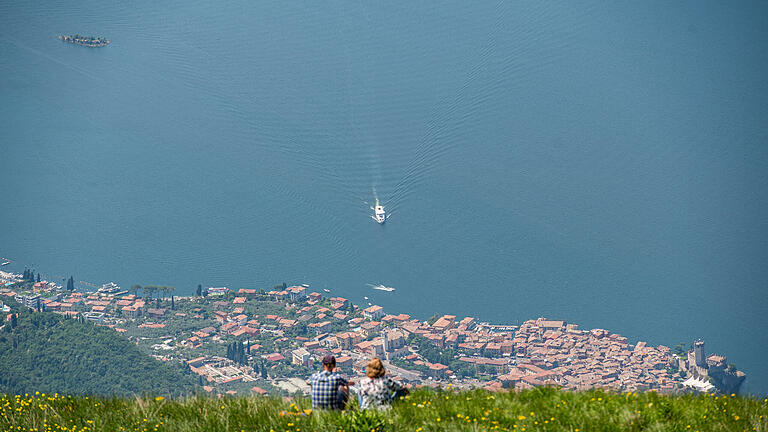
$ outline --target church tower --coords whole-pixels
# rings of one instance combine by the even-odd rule
[[[383,350],[385,359],[389,360],[388,347],[388,337],[387,332],[386,330],[382,331],[383,346]]]

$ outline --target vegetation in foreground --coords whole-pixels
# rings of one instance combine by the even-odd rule
[[[391,410],[383,412],[357,410],[356,400],[345,413],[312,411],[309,400],[304,398],[291,401],[270,397],[252,397],[216,398],[201,396],[178,399],[155,397],[115,398],[99,397],[95,398],[37,394],[13,396],[7,395],[0,398],[0,430],[43,431],[297,431],[486,431],[497,430],[520,431],[768,431],[768,399],[705,395],[663,396],[652,392],[617,394],[597,390],[578,393],[566,392],[551,388],[541,388],[517,393],[491,393],[481,390],[463,392],[420,390],[397,402]]]

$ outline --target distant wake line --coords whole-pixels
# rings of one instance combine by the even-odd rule
[[[103,79],[97,76],[92,74],[86,70],[73,65],[69,64],[54,57],[46,53],[31,47],[22,44],[16,41],[6,38],[2,38],[2,40],[6,41],[18,47],[36,54],[46,59],[54,62],[60,65],[68,68],[79,73],[89,77],[89,78],[103,82]]]
[[[484,70],[496,47],[496,36],[504,21],[502,11],[496,14],[497,19],[489,33],[488,41],[479,53],[479,58],[475,65],[469,69],[462,84],[458,87],[456,92],[447,108],[430,121],[424,134],[417,142],[415,153],[407,165],[405,173],[386,196],[382,198],[382,204],[388,207],[389,213],[397,210],[413,191],[437,165],[438,160],[456,144],[457,136],[456,132],[467,117],[466,113],[461,113],[461,106],[466,104],[470,107],[475,107],[481,104],[488,96],[488,91],[468,97],[467,92]],[[375,199],[378,199],[375,183],[372,187]],[[380,174],[380,164],[376,163],[371,169],[377,168]],[[504,2],[499,2],[496,9],[500,9],[504,6]],[[450,119],[458,117],[457,121],[452,123]]]

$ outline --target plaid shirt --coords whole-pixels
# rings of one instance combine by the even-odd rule
[[[308,381],[311,386],[311,398],[313,408],[330,409],[342,409],[338,397],[339,386],[347,385],[347,380],[340,375],[334,372],[330,372],[323,370],[312,375]]]

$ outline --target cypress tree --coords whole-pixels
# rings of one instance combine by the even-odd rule
[[[197,297],[203,296],[202,295],[202,285],[200,284],[198,284],[196,292]]]
[[[40,273],[37,273],[36,282],[41,282],[41,277]]]

